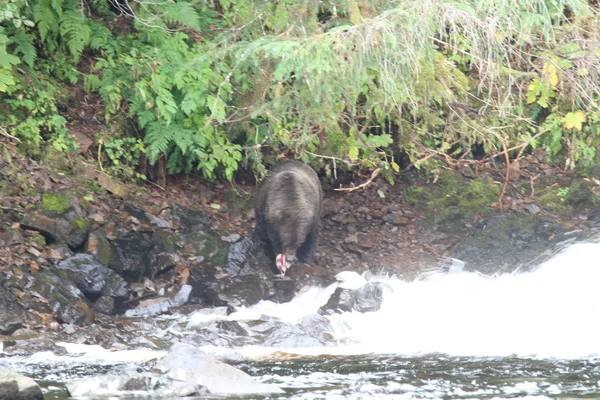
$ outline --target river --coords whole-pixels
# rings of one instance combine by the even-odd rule
[[[202,347],[205,351],[238,361],[234,364],[262,382],[277,384],[286,391],[285,395],[253,398],[324,399],[427,399],[600,398],[600,242],[587,242],[572,245],[531,272],[508,274],[491,277],[461,270],[434,274],[409,282],[384,276],[371,278],[385,284],[384,298],[380,311],[371,313],[346,313],[329,316],[335,344],[324,346],[286,348],[251,345],[227,347],[211,345]],[[41,381],[48,390],[45,399],[61,399],[65,396],[59,387],[70,379],[95,373],[121,372],[147,369],[148,361],[161,356],[160,351],[144,349],[110,352],[90,345],[70,356],[47,353],[5,359],[12,367]],[[227,316],[197,314],[175,317],[182,336],[198,327],[213,324],[216,320],[245,322],[268,316],[291,324],[317,312],[336,287],[308,288],[286,304],[263,302]],[[347,274],[347,282],[363,279],[354,274]]]

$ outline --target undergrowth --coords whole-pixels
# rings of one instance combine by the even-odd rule
[[[158,165],[170,174],[200,171],[207,179],[231,179],[240,166],[251,165],[258,174],[264,173],[265,165],[284,155],[315,163],[330,173],[339,168],[378,168],[390,181],[402,160],[434,172],[441,165],[467,159],[486,161],[500,154],[510,161],[542,148],[550,161],[570,169],[597,164],[600,141],[599,95],[600,91],[600,36],[598,10],[585,0],[451,0],[358,2],[354,0],[257,2],[250,0],[187,1],[173,0],[119,2],[115,0],[7,0],[0,4],[0,134],[19,143],[23,152],[38,156],[47,144],[63,152],[73,151],[77,145],[67,128],[64,110],[69,99],[69,87],[78,86],[101,97],[106,125],[110,128],[119,117],[129,119],[137,129],[104,129],[95,137],[98,165],[126,177],[140,178],[140,164]]]

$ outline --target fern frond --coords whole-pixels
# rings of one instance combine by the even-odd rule
[[[46,41],[49,35],[53,36],[57,32],[58,22],[58,18],[57,14],[51,5],[49,0],[40,0],[39,2],[35,3],[33,7],[34,21],[35,21],[42,41]]]
[[[60,33],[62,37],[66,42],[67,47],[77,63],[86,45],[90,44],[90,38],[91,30],[88,24],[88,21],[82,16],[80,12],[72,10],[64,13],[60,22]]]
[[[105,16],[110,14],[110,9],[109,2],[105,0],[91,0],[91,5],[94,10],[99,14],[97,15]]]
[[[37,52],[33,42],[34,39],[33,36],[24,32],[19,30],[14,35],[10,41],[15,44],[15,53],[19,55],[21,59],[28,65],[32,67],[37,56]]]
[[[106,46],[112,39],[112,35],[109,29],[103,25],[95,21],[90,21],[90,38],[89,45],[92,50],[98,50]]]
[[[154,164],[160,154],[164,154],[168,155],[170,160],[175,161],[171,158],[187,157],[191,149],[195,144],[193,138],[194,130],[175,124],[167,125],[160,122],[154,122],[149,124],[146,132],[145,141],[148,145],[146,150],[150,163]],[[179,157],[175,156],[179,153]]]
[[[101,86],[101,81],[99,77],[95,75],[85,75],[84,78],[84,88],[88,93],[90,92],[94,92],[98,91]]]
[[[170,131],[166,125],[160,122],[155,122],[148,125],[148,126],[144,140],[148,145],[146,151],[151,166],[155,164],[160,154],[167,151],[172,140],[172,131]]]
[[[50,5],[59,17],[62,15],[63,9],[63,0],[50,0]]]
[[[156,116],[155,112],[148,110],[144,110],[146,111],[142,111],[137,114],[139,127],[140,126],[142,128],[146,127],[149,123],[156,121]]]
[[[167,4],[163,9],[165,13],[164,19],[169,23],[184,26],[196,30],[200,29],[200,19],[197,12],[192,5],[193,4],[183,1],[176,2]]]

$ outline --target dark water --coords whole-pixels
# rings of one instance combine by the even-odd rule
[[[279,398],[339,399],[394,399],[399,398],[438,399],[539,398],[600,398],[600,360],[540,360],[517,358],[490,358],[450,357],[442,355],[430,355],[424,357],[410,358],[366,356],[356,357],[333,357],[305,360],[266,362],[237,365],[253,376],[261,376],[262,381],[278,384],[285,388],[289,395]]]
[[[451,357],[443,355],[431,355],[410,358],[372,355],[368,356],[328,356],[282,361],[249,362],[235,365],[261,381],[279,385],[286,391],[286,395],[274,396],[225,397],[229,399],[451,399],[559,399],[600,398],[600,359],[586,360],[546,360],[511,357],[496,358]],[[38,379],[43,386],[55,386],[45,396],[46,400],[61,400],[67,398],[60,386],[62,382],[93,373],[118,373],[125,370],[131,371],[131,367],[106,367],[93,371],[85,367],[49,371],[30,369],[28,374]]]

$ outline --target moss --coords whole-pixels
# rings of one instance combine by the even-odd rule
[[[46,246],[46,240],[43,236],[39,235],[34,235],[27,237],[26,241],[29,243],[36,243],[41,246]]]
[[[47,211],[56,212],[61,214],[66,212],[70,208],[69,199],[66,194],[56,193],[44,193],[42,196],[42,203],[43,209]]]
[[[89,229],[89,224],[87,220],[85,218],[81,217],[76,217],[71,223],[72,227],[80,231],[85,231]]]
[[[426,187],[418,186],[408,187],[405,193],[405,197],[408,202],[412,205],[420,206],[425,207],[431,203],[433,197],[433,193],[431,189]]]
[[[564,197],[559,195],[558,190],[554,189],[551,189],[537,197],[537,203],[543,208],[550,210],[561,210],[565,209]]]
[[[431,214],[434,224],[453,229],[455,224],[464,225],[465,220],[469,220],[476,216],[488,214],[492,211],[491,206],[498,199],[500,188],[488,178],[479,178],[471,180],[465,180],[460,174],[448,172],[441,175],[437,184],[429,187],[412,187],[407,190],[405,195],[408,202],[412,204],[436,212]]]

